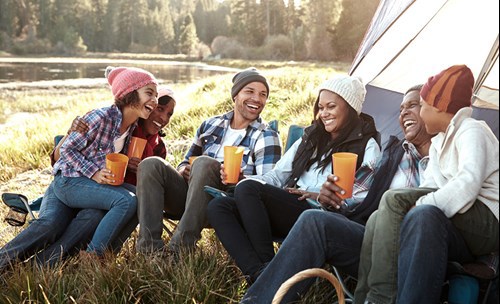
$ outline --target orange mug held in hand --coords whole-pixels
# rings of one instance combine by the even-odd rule
[[[224,146],[224,170],[227,176],[225,182],[229,184],[236,184],[239,180],[240,173],[243,156],[244,148],[235,146]]]
[[[115,185],[117,186],[123,184],[127,166],[129,158],[126,155],[118,153],[113,153],[106,155],[106,168],[110,170],[114,176],[115,183],[108,183],[111,185]]]
[[[344,196],[337,192],[340,198],[344,199],[352,197],[353,188],[355,176],[356,166],[358,154],[347,152],[339,152],[332,155],[333,169],[333,174],[338,177],[337,185],[343,189],[345,192]]]
[[[130,143],[128,147],[128,151],[127,156],[130,158],[134,157],[137,158],[141,159],[147,142],[147,140],[145,139],[133,136],[130,141]]]
[[[191,165],[191,167],[194,161],[198,156],[190,156],[189,159],[189,165]]]

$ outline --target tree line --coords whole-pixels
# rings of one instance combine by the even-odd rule
[[[294,0],[86,0],[1,0],[0,5],[0,50],[20,55],[37,54],[81,55],[87,52],[118,52],[180,54],[201,58],[209,56],[228,58],[281,60],[352,60],[380,0],[302,0],[298,6]]]

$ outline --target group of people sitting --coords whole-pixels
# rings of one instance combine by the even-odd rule
[[[358,77],[336,75],[319,86],[313,109],[313,122],[305,128],[303,136],[283,154],[279,135],[260,117],[270,94],[269,82],[258,70],[251,68],[239,72],[232,79],[231,97],[234,103],[233,111],[205,120],[197,130],[190,148],[181,163],[175,168],[167,160],[162,131],[173,114],[176,102],[173,91],[159,85],[153,74],[141,69],[125,67],[106,68],[106,76],[115,100],[112,106],[91,111],[73,124],[68,134],[52,154],[54,179],[45,193],[38,218],[0,250],[0,271],[33,256],[38,263],[51,265],[74,253],[98,258],[109,252],[117,252],[139,223],[136,249],[141,254],[180,259],[196,250],[203,228],[211,227],[247,280],[249,288],[241,301],[245,303],[270,303],[281,284],[300,270],[329,264],[358,279],[355,294],[355,303],[438,303],[449,260],[465,263],[474,262],[477,257],[498,253],[499,193],[498,139],[484,122],[471,118],[471,101],[474,82],[473,74],[467,66],[457,65],[446,69],[407,91],[400,106],[399,122],[404,135],[403,139],[392,137],[382,150],[373,117],[361,112],[367,89]],[[120,186],[109,185],[115,178],[105,166],[105,156],[113,151],[126,154],[131,136],[146,138],[147,144],[141,159],[130,158],[125,183]],[[346,191],[337,185],[338,178],[332,170],[331,155],[336,152],[351,152],[358,155],[353,197],[345,199],[340,198]],[[238,146],[244,149],[240,178],[236,185],[225,183],[224,146]],[[283,301],[295,301],[305,294],[312,282],[308,280],[292,286]],[[180,221],[167,244],[162,237],[164,216]],[[231,195],[215,198],[203,190],[205,186],[231,191]],[[273,244],[277,239],[282,243],[277,253]],[[197,157],[190,165],[189,158]]]

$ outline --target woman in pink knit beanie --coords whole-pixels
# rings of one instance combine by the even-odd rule
[[[114,103],[110,106],[93,110],[86,114],[83,119],[89,128],[85,134],[72,131],[60,149],[60,159],[55,163],[53,171],[54,180],[44,196],[42,207],[58,206],[62,204],[69,208],[94,208],[108,211],[98,226],[86,251],[102,256],[124,227],[136,213],[136,197],[130,185],[126,183],[119,186],[110,185],[119,177],[113,175],[110,170],[106,168],[106,155],[126,151],[139,118],[147,119],[158,105],[157,81],[152,74],[142,69],[127,67],[107,67],[105,73],[108,82],[114,97]],[[55,216],[49,212],[46,216]]]

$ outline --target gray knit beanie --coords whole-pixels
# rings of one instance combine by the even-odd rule
[[[231,95],[233,100],[238,93],[248,84],[254,82],[260,82],[264,84],[267,90],[269,96],[269,86],[265,77],[255,68],[252,67],[239,72],[235,75],[232,80],[233,84],[231,91]]]
[[[351,107],[355,109],[359,116],[361,112],[366,93],[366,89],[360,78],[352,76],[337,76],[324,82],[319,88],[319,93],[323,90],[327,90],[337,94],[343,98]]]

